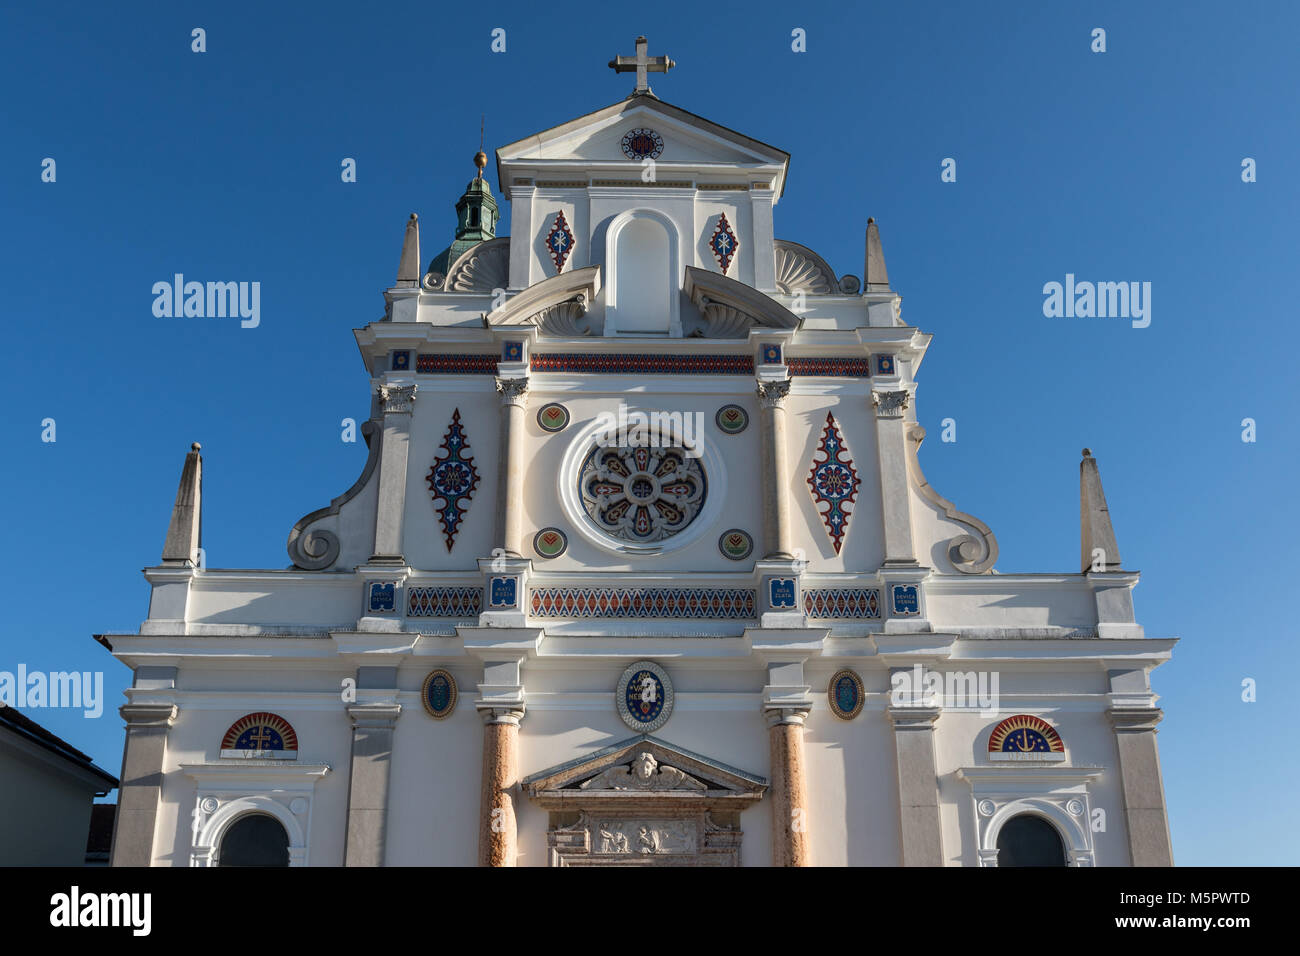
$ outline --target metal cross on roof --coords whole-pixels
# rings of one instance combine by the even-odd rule
[[[618,73],[635,71],[637,75],[636,87],[632,95],[643,94],[654,95],[648,84],[648,72],[665,73],[677,64],[666,56],[654,57],[647,56],[647,41],[645,36],[639,36],[636,41],[636,57],[619,55],[607,64]]]

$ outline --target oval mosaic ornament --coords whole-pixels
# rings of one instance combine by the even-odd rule
[[[650,733],[660,728],[670,717],[674,701],[673,687],[665,670],[651,661],[639,661],[628,667],[621,676],[616,689],[616,700],[620,716],[629,727],[641,733]]]
[[[542,429],[552,433],[561,431],[569,424],[570,414],[564,405],[557,403],[550,403],[541,407],[537,414],[537,421]]]
[[[864,690],[861,678],[852,670],[846,669],[837,672],[831,679],[828,686],[828,698],[832,712],[840,719],[851,720],[860,713],[864,702]]]
[[[627,157],[634,160],[641,160],[647,158],[657,159],[662,153],[664,148],[664,140],[660,134],[650,128],[636,128],[627,132],[622,139],[621,146],[622,150]]]
[[[739,434],[745,430],[749,423],[749,416],[745,409],[738,405],[730,404],[721,407],[715,415],[715,423],[721,432],[731,435]]]
[[[443,719],[451,715],[456,705],[458,694],[454,677],[446,670],[439,669],[431,672],[425,679],[422,690],[422,702],[427,712],[436,719]]]
[[[567,548],[567,536],[559,528],[549,527],[538,531],[533,540],[533,546],[536,553],[543,558],[555,558],[564,553]]]
[[[737,561],[743,560],[751,554],[753,549],[752,537],[746,532],[740,529],[731,529],[726,531],[719,537],[718,546],[721,553],[729,559]]]

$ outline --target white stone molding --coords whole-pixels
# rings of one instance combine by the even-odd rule
[[[902,418],[909,404],[910,394],[907,390],[889,391],[876,391],[872,390],[871,399],[878,418]]]
[[[241,761],[237,765],[182,764],[180,770],[197,783],[191,830],[190,867],[219,867],[219,851],[222,838],[230,826],[242,817],[253,814],[269,815],[280,823],[288,835],[289,866],[295,867],[307,866],[312,802],[315,785],[331,770],[328,765],[285,765],[279,762]]]
[[[1102,776],[1102,768],[1066,768],[1049,767],[982,768],[960,768],[957,773],[971,788],[970,809],[977,839],[977,860],[979,866],[997,866],[997,840],[1003,826],[1016,815],[1028,814],[1046,820],[1060,836],[1069,866],[1081,867],[1097,865],[1091,831],[1091,809],[1089,788]]]
[[[913,421],[907,431],[908,446],[907,465],[911,479],[925,498],[941,509],[947,518],[970,527],[976,535],[957,535],[949,541],[949,557],[957,571],[968,574],[980,574],[988,572],[996,562],[998,555],[998,544],[990,528],[980,520],[968,514],[958,511],[953,503],[940,495],[927,481],[919,463],[919,448],[926,435],[924,427]]]

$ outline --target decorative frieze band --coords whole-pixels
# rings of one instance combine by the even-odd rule
[[[716,619],[751,619],[755,617],[755,591],[750,588],[542,588],[531,591],[530,612],[533,617],[634,619],[639,618]]]
[[[421,354],[417,356],[417,372],[429,374],[496,374],[498,358],[495,353],[481,353],[477,354]]]
[[[808,617],[818,619],[879,619],[881,615],[880,593],[878,588],[804,588],[804,612]]]
[[[531,355],[530,367],[533,372],[576,372],[614,374],[753,374],[753,357],[749,355],[689,354],[617,354],[595,353],[551,353]]]
[[[847,357],[808,357],[789,357],[786,363],[791,376],[867,377],[871,375],[870,359],[866,357],[857,358]]]
[[[407,617],[432,617],[471,618],[476,617],[481,613],[482,603],[482,586],[469,586],[465,587],[408,587],[407,610]]]

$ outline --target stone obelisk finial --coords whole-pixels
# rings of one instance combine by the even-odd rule
[[[866,240],[864,274],[865,292],[889,290],[889,280],[878,227],[873,218],[869,218],[866,233]]]
[[[1085,573],[1092,571],[1116,571],[1121,569],[1121,560],[1099,473],[1098,462],[1085,447],[1080,467],[1081,518],[1081,570]]]
[[[195,441],[186,457],[162,555],[162,566],[194,566],[197,561],[197,553],[201,545],[201,486],[202,470],[201,445]]]
[[[399,288],[418,288],[420,273],[419,231],[418,216],[413,212],[407,221],[397,279],[395,286]]]

